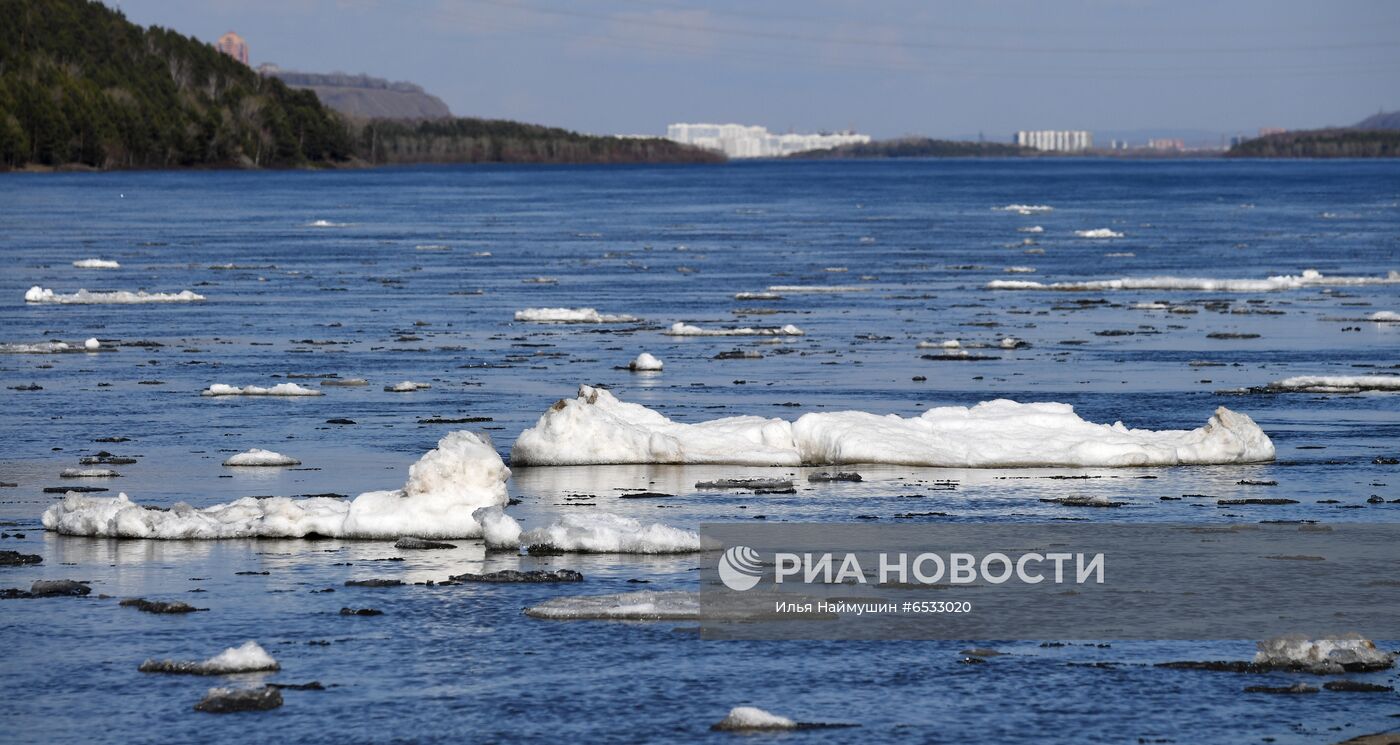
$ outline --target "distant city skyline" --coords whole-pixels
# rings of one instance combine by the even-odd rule
[[[1009,141],[1017,130],[1089,130],[1102,142],[1132,135],[1184,138],[1250,134],[1266,127],[1301,128],[1351,124],[1379,110],[1400,108],[1394,83],[1400,64],[1400,3],[1360,0],[1328,4],[1298,0],[1242,0],[1236,3],[1070,0],[1049,4],[1020,0],[973,4],[895,0],[873,7],[832,0],[776,0],[757,7],[734,0],[694,3],[671,0],[602,0],[584,5],[552,0],[217,0],[206,3],[170,3],[164,0],[108,0],[135,22],[172,28],[214,44],[230,29],[248,43],[250,64],[275,63],[289,70],[360,73],[417,83],[444,100],[458,115],[516,119],[595,133],[656,133],[675,121],[733,122],[766,127],[772,132],[858,130],[881,139],[909,134]]]

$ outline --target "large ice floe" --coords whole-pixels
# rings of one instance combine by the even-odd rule
[[[95,258],[89,258],[72,262],[72,266],[76,268],[95,269],[111,269],[120,268],[119,262],[112,260],[107,260]]]
[[[593,308],[527,308],[514,313],[514,320],[520,322],[545,323],[629,323],[639,321],[638,317],[622,314],[604,314]]]
[[[1400,391],[1400,375],[1374,375],[1370,376],[1296,376],[1269,383],[1263,391],[1267,392],[1312,392],[1317,393],[1375,391]]]
[[[641,591],[603,595],[557,597],[525,609],[525,615],[536,618],[558,620],[698,620],[700,616],[699,593],[691,591]]]
[[[994,280],[985,285],[986,289],[1001,290],[1105,291],[1114,290],[1173,290],[1219,292],[1265,292],[1317,287],[1370,285],[1400,283],[1400,272],[1391,271],[1385,276],[1328,276],[1309,268],[1298,275],[1280,275],[1259,279],[1226,279],[1161,276],[1047,283],[1024,280]]]
[[[698,533],[657,523],[646,524],[634,519],[609,513],[566,514],[550,525],[529,531],[519,536],[519,543],[534,550],[538,547],[550,551],[591,553],[663,554],[692,552],[706,550]]]
[[[704,328],[677,321],[662,333],[669,336],[692,336],[696,337],[709,336],[802,336],[806,333],[800,328],[792,324],[787,324],[781,327],[761,328],[744,327],[740,328]]]
[[[1085,421],[1068,404],[994,400],[971,407],[938,407],[912,418],[852,411],[805,414],[794,422],[753,416],[731,417],[693,424],[676,422],[639,404],[620,401],[610,391],[583,385],[576,398],[560,400],[518,437],[511,452],[512,465],[676,464],[803,465],[872,463],[940,467],[1113,467],[1251,463],[1274,459],[1272,441],[1248,416],[1220,407],[1203,427],[1192,430],[1145,430]]]
[[[128,291],[102,291],[94,292],[82,289],[70,294],[63,294],[35,285],[25,292],[25,302],[37,304],[132,304],[196,302],[206,300],[203,296],[188,290],[177,293],[149,293],[145,291],[132,292]]]
[[[124,493],[113,498],[71,493],[43,513],[42,522],[46,529],[70,535],[166,539],[209,539],[263,537],[302,537],[313,534],[346,538],[470,538],[482,535],[482,527],[472,515],[479,508],[504,505],[508,501],[506,483],[510,473],[488,440],[471,432],[462,431],[450,433],[409,468],[409,477],[401,490],[365,492],[350,500],[329,497],[293,498],[247,498],[199,509],[180,502],[168,509],[148,508],[132,502]]]
[[[241,387],[231,386],[224,384],[214,384],[200,394],[206,397],[233,396],[280,396],[285,397],[318,396],[325,395],[322,391],[303,387],[295,383],[283,383],[268,387],[263,387],[252,385]]]

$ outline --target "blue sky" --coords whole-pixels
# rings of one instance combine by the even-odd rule
[[[232,29],[248,39],[254,65],[267,61],[298,70],[359,72],[421,84],[461,115],[512,118],[599,133],[659,133],[672,121],[730,121],[803,131],[852,127],[882,137],[913,133],[944,136],[984,134],[999,141],[1017,129],[1081,128],[1094,130],[1187,129],[1249,133],[1264,125],[1299,128],[1352,123],[1380,108],[1400,108],[1400,3],[1387,0],[1170,0],[998,0],[957,2],[793,0],[106,0],[140,24],[160,24],[209,41]]]

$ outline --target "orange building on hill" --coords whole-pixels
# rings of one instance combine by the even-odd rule
[[[249,64],[248,46],[246,41],[232,30],[220,37],[215,45],[217,50],[239,61],[245,65]]]

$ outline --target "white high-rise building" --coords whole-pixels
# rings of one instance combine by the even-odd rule
[[[668,126],[666,138],[681,143],[719,151],[732,158],[779,157],[799,152],[836,147],[849,144],[863,144],[871,141],[870,136],[851,132],[807,134],[772,134],[765,127],[733,124],[677,123]]]
[[[1092,135],[1089,131],[1079,130],[1045,130],[1027,131],[1023,130],[1016,133],[1015,141],[1018,146],[1032,148],[1045,151],[1070,152],[1084,151],[1092,148]]]

